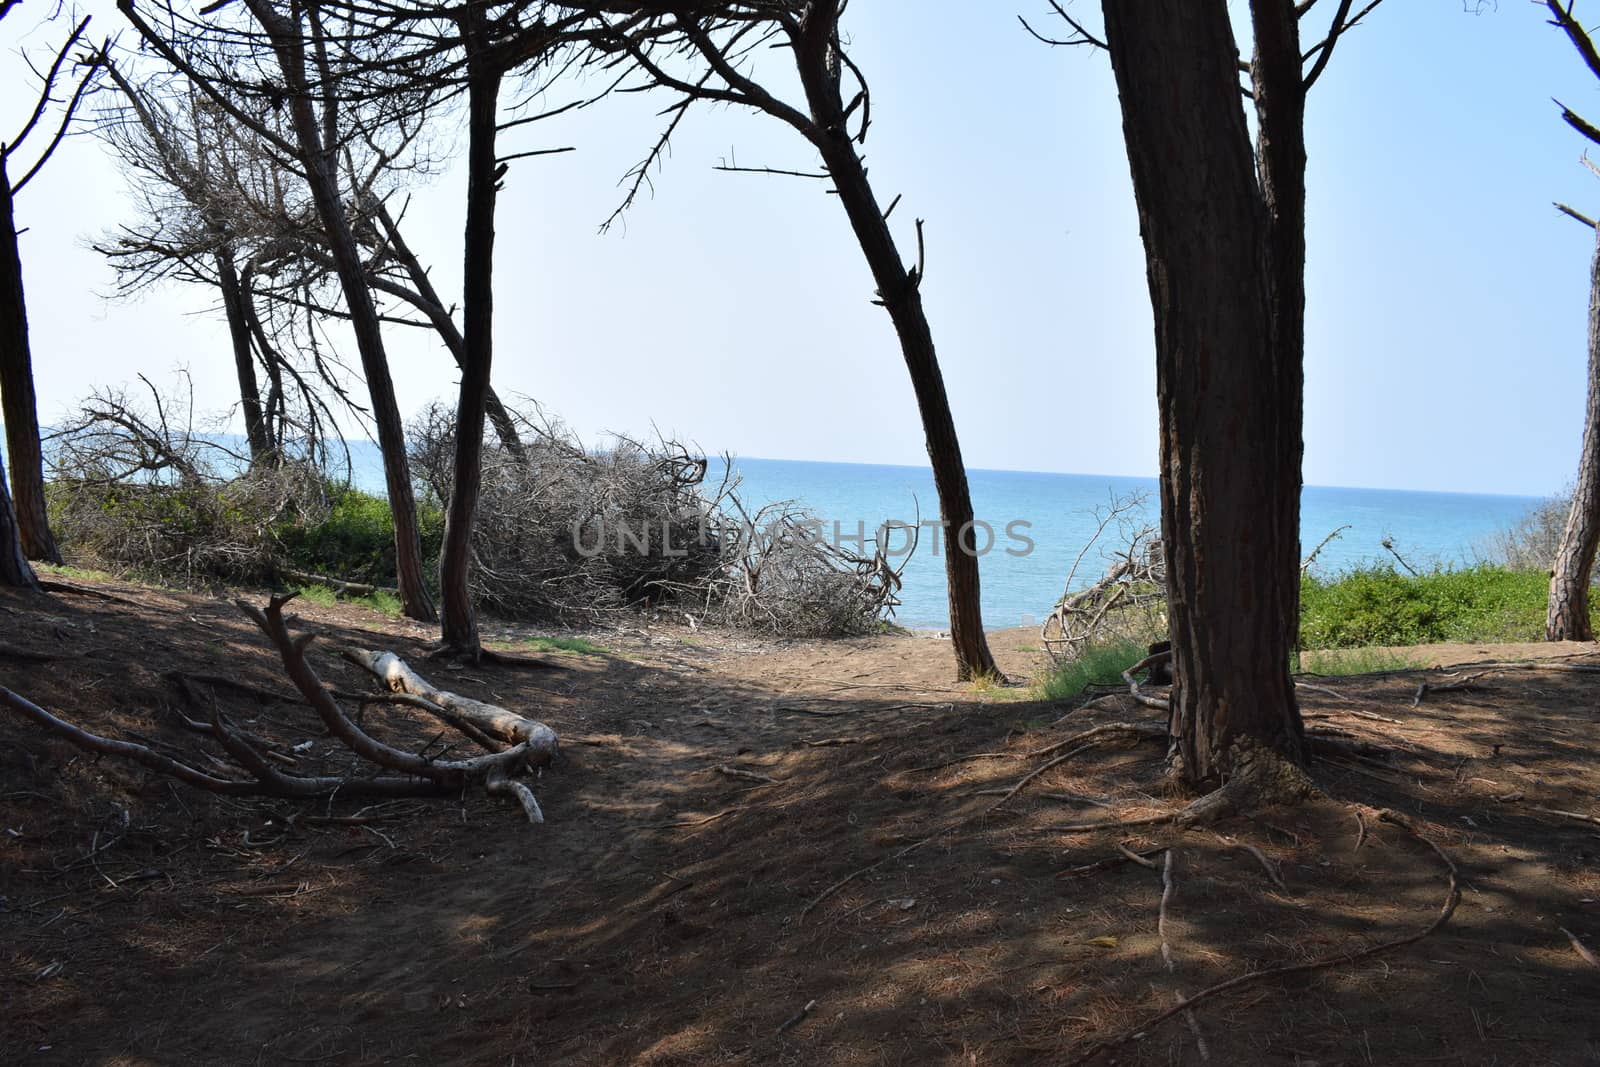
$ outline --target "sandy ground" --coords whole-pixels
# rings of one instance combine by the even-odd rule
[[[1344,745],[1313,767],[1323,798],[1185,833],[1148,821],[1185,803],[1163,784],[1163,745],[1121,738],[1079,749],[1061,742],[1109,722],[1158,723],[1118,693],[1058,704],[953,684],[947,642],[906,636],[831,642],[771,642],[644,624],[587,636],[604,654],[559,656],[565,671],[433,667],[423,660],[428,631],[353,608],[305,608],[303,626],[324,633],[313,661],[340,690],[370,683],[327,651],[341,643],[394,649],[443,686],[536,715],[561,731],[569,758],[534,784],[549,821],[532,828],[502,801],[476,794],[375,805],[215,797],[69,746],[0,711],[0,1062],[48,1064],[1067,1064],[1130,1028],[1142,1035],[1098,1056],[1100,1063],[1202,1063],[1256,1064],[1579,1064],[1600,1062],[1600,974],[1567,936],[1600,951],[1600,773],[1593,755],[1600,710],[1593,647],[1461,645],[1404,651],[1426,665],[1564,655],[1546,665],[1310,679],[1302,700],[1309,728]],[[120,602],[73,594],[0,597],[0,682],[85,727],[202,759],[210,744],[177,724],[186,700],[167,672],[224,675],[276,693],[289,689],[269,648],[227,599],[105,585]],[[340,766],[341,754],[300,705],[205,686],[224,713],[289,746],[306,770]],[[440,732],[422,713],[376,706],[367,723],[389,741],[421,748]],[[1033,631],[1001,631],[991,638],[1005,672],[1026,679],[1039,665]],[[1447,898],[1448,873],[1435,844],[1458,870],[1460,905],[1428,936],[1351,962],[1352,955],[1430,930]],[[1309,964],[1207,996],[1201,991],[1249,972]],[[1181,995],[1201,998],[1192,1014],[1142,1026]],[[524,647],[525,629],[496,627],[500,648]]]

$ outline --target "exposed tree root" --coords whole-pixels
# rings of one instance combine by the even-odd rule
[[[1167,932],[1167,918],[1169,905],[1175,891],[1174,867],[1175,863],[1175,849],[1168,847],[1162,868],[1163,889],[1158,910],[1158,935],[1161,940],[1161,953],[1169,975],[1175,975],[1176,971],[1174,956]],[[1182,1008],[1185,1020],[1195,1039],[1202,1061],[1209,1063],[1211,1058],[1209,1049],[1195,1013],[1187,1007],[1188,1002],[1181,991],[1174,990],[1176,1003]]]
[[[1102,1053],[1119,1047],[1150,1032],[1154,1028],[1177,1014],[1189,1011],[1201,1003],[1237,989],[1264,981],[1358,962],[1419,941],[1435,933],[1449,921],[1460,899],[1457,866],[1451,857],[1436,843],[1425,837],[1401,816],[1391,811],[1380,813],[1381,820],[1396,825],[1431,849],[1443,863],[1448,873],[1448,888],[1438,915],[1428,926],[1413,934],[1383,942],[1358,951],[1334,954],[1304,963],[1281,966],[1243,974],[1211,986],[1170,1008],[1151,1016],[1135,1026],[1111,1038],[1098,1042],[1081,1055],[1069,1062],[1070,1067],[1091,1061]]]
[[[1302,769],[1272,750],[1241,737],[1234,742],[1230,761],[1234,772],[1221,787],[1195,800],[1173,816],[1175,824],[1184,828],[1211,824],[1231,815],[1280,804],[1296,804],[1321,792]]]

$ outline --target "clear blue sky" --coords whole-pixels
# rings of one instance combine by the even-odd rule
[[[1534,4],[1513,0],[1471,14],[1459,0],[1389,0],[1341,48],[1312,95],[1308,124],[1310,197],[1305,480],[1313,484],[1544,494],[1572,479],[1581,431],[1591,233],[1549,207],[1557,199],[1600,212],[1600,182],[1579,163],[1585,142],[1559,120],[1555,96],[1600,122],[1600,87]],[[685,125],[654,191],[609,235],[595,232],[622,194],[616,183],[655,136],[654,101],[628,96],[509,140],[506,151],[573,143],[579,152],[512,164],[498,225],[496,386],[533,397],[584,433],[661,430],[750,456],[916,464],[926,455],[900,352],[838,204],[815,182],[715,173],[713,165],[733,152],[742,165],[814,166],[808,146],[773,119],[722,109],[698,111]],[[905,194],[893,219],[910,255],[913,219],[926,218],[929,268],[924,293],[970,466],[1141,475],[1155,472],[1156,424],[1149,306],[1112,77],[1103,54],[1039,46],[1016,24],[1019,11],[1047,28],[1043,0],[977,4],[948,0],[880,0],[850,6],[849,33],[874,89],[870,173],[883,200]],[[209,294],[168,287],[127,303],[110,299],[111,274],[83,242],[125,216],[120,177],[92,137],[74,140],[18,203],[42,417],[55,419],[91,386],[191,369],[199,407],[220,409],[237,398],[221,315]],[[460,173],[448,169],[414,197],[409,230],[445,293],[458,290]],[[427,333],[396,330],[392,361],[404,411],[454,393],[454,367]],[[11,55],[1,60],[0,129],[14,128],[27,74]],[[6,21],[7,52],[46,5],[34,0]],[[111,3],[89,4],[101,35],[121,26]],[[758,60],[780,82],[782,52]],[[1074,10],[1097,25],[1097,5],[1077,0]],[[55,29],[21,42],[45,48]]]

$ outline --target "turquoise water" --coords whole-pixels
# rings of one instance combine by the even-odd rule
[[[990,629],[1031,624],[1046,615],[1064,590],[1068,569],[1097,524],[1093,509],[1106,507],[1112,497],[1145,492],[1148,520],[1156,517],[1156,479],[971,469],[969,480],[976,515],[995,529],[995,546],[980,562],[984,619]],[[1470,564],[1490,536],[1518,521],[1538,500],[1521,497],[1307,486],[1302,497],[1302,542],[1308,549],[1340,525],[1353,527],[1321,551],[1313,571],[1328,575],[1392,556],[1379,543],[1387,537],[1412,566]],[[806,503],[823,521],[826,536],[836,520],[845,534],[853,533],[861,521],[870,533],[885,519],[915,522],[919,500],[924,520],[938,516],[931,471],[925,468],[738,458],[734,461],[747,503],[791,498]],[[943,628],[948,621],[942,560],[926,536],[906,566],[898,623],[915,628]],[[1077,585],[1087,584],[1105,571],[1106,558],[1093,550],[1080,566]],[[1006,535],[1007,525],[1017,519],[1032,524],[1019,530],[1034,542],[1030,553],[1018,555],[1026,546]]]
[[[975,469],[968,472],[976,516],[994,527],[994,547],[980,562],[985,623],[991,628],[1027,625],[1044,618],[1062,594],[1069,567],[1097,525],[1093,509],[1106,507],[1113,496],[1147,493],[1148,520],[1156,518],[1156,479]],[[1314,571],[1327,576],[1373,561],[1393,560],[1379,542],[1387,537],[1414,567],[1475,563],[1489,537],[1517,521],[1539,501],[1526,497],[1307,486],[1302,499],[1302,543],[1309,549],[1337,527],[1352,526],[1320,552]],[[800,501],[823,521],[823,535],[831,537],[835,521],[847,538],[863,528],[869,537],[886,519],[910,523],[938,515],[931,470],[917,467],[739,458],[733,464],[743,483],[740,495],[748,507],[780,500]],[[899,622],[907,627],[939,629],[948,624],[942,559],[926,533],[905,568]],[[354,482],[370,491],[383,493],[381,461],[371,442],[351,442]],[[1077,585],[1086,584],[1104,572],[1106,557],[1092,550],[1080,567]],[[1027,546],[1005,533],[1014,520],[1031,525],[1013,528],[1033,541],[1031,551],[1015,556]],[[715,461],[707,479],[716,482],[723,470]]]

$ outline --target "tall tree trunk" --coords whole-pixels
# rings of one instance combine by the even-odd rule
[[[215,257],[239,386],[240,400],[252,465],[266,461],[275,452],[272,437],[259,392],[250,327],[244,303],[245,298],[231,250],[223,248]]]
[[[475,660],[481,653],[479,633],[469,587],[472,529],[479,496],[486,402],[491,375],[493,331],[493,261],[496,196],[496,123],[499,74],[488,67],[482,55],[482,9],[470,5],[460,18],[468,59],[468,173],[463,282],[464,324],[453,475],[440,562],[442,640],[446,648]]]
[[[940,504],[951,638],[961,681],[999,673],[988,646],[981,615],[980,579],[974,514],[963,458],[928,319],[920,297],[921,276],[905,267],[860,158],[847,133],[837,81],[828,75],[826,59],[801,55],[797,60],[813,119],[820,128],[814,139],[878,287],[878,294],[894,324],[915,393]]]
[[[1589,595],[1597,549],[1600,545],[1600,229],[1596,230],[1596,246],[1591,265],[1591,288],[1588,323],[1588,379],[1586,412],[1578,475],[1565,528],[1554,563],[1547,612],[1547,640],[1593,641],[1595,637],[1589,607]]]
[[[6,488],[4,463],[0,461],[0,586],[37,588],[37,578],[22,550],[17,521],[10,495]]]
[[[5,165],[5,153],[0,145],[0,408],[3,412],[11,472],[11,501],[6,504],[26,558],[60,564],[62,560],[48,524],[44,487],[42,451],[38,422],[22,271],[11,188]],[[6,551],[6,541],[0,541],[0,552]]]
[[[405,615],[428,623],[438,617],[426,587],[414,493],[411,481],[403,427],[384,348],[380,322],[355,239],[341,202],[335,157],[336,145],[318,124],[307,76],[305,42],[299,23],[280,14],[269,0],[249,0],[249,8],[268,34],[285,83],[301,163],[334,260],[366,378],[379,445],[384,461],[387,494],[394,521],[397,581]],[[332,96],[324,97],[324,108],[333,107]],[[326,113],[323,118],[328,127],[336,125]]]
[[[1258,129],[1256,163],[1260,194],[1267,211],[1273,358],[1272,384],[1276,393],[1276,452],[1280,496],[1274,500],[1272,549],[1280,554],[1273,565],[1277,574],[1294,573],[1295,579],[1274,584],[1278,612],[1291,622],[1291,648],[1299,649],[1300,533],[1303,445],[1306,210],[1305,86],[1295,0],[1250,0],[1255,46],[1250,69]]]
[[[1263,746],[1296,763],[1305,761],[1304,740],[1289,665],[1297,565],[1298,450],[1285,445],[1300,427],[1285,425],[1299,410],[1282,410],[1288,379],[1276,331],[1286,323],[1274,285],[1271,220],[1258,188],[1237,79],[1238,56],[1225,0],[1103,0],[1107,42],[1117,83],[1143,240],[1155,323],[1160,434],[1162,524],[1174,673],[1170,729],[1175,763],[1193,785],[1216,784],[1252,746]]]

